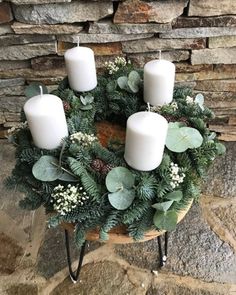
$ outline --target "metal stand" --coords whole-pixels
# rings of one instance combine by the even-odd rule
[[[66,248],[67,260],[69,271],[70,277],[73,283],[77,283],[78,282],[81,269],[85,252],[87,241],[85,241],[81,248],[81,249],[78,261],[78,266],[76,270],[73,273],[71,260],[70,249],[69,234],[67,230],[65,230],[65,244]],[[163,256],[161,237],[162,239],[162,236],[158,236],[158,243],[159,255],[159,259],[160,267],[163,267],[165,264],[167,259],[168,243],[168,232],[165,232],[164,237],[164,254]]]
[[[167,259],[168,245],[168,232],[165,232],[164,237],[164,256],[163,253],[162,249],[161,238],[163,236],[158,236],[158,243],[159,253],[159,257],[160,267],[163,267],[165,264]]]
[[[70,277],[73,283],[77,283],[82,265],[84,256],[85,254],[85,250],[87,242],[88,241],[85,241],[81,248],[79,257],[78,262],[78,266],[75,272],[73,272],[72,267],[70,251],[70,247],[69,236],[68,230],[65,230],[65,244],[66,248],[67,260],[69,271]]]

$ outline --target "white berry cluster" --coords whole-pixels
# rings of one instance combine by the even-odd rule
[[[194,99],[192,97],[188,96],[186,98],[186,103],[189,104],[194,104]]]
[[[70,138],[73,144],[74,143],[79,143],[84,147],[90,146],[96,139],[97,141],[97,137],[93,134],[88,134],[80,132],[79,132],[72,134],[70,137]]]
[[[108,71],[109,74],[111,75],[118,71],[121,67],[123,67],[127,65],[126,59],[123,57],[116,57],[114,61],[115,62],[109,61],[110,62],[105,62],[105,66]],[[127,62],[130,63],[130,62],[131,61]]]
[[[170,184],[173,189],[179,186],[179,184],[183,182],[185,175],[182,171],[182,168],[178,167],[178,165],[173,163],[174,162],[171,162],[170,167],[170,173],[172,180],[170,183]]]
[[[56,211],[62,215],[65,215],[70,212],[79,205],[79,206],[83,206],[85,202],[90,198],[84,190],[82,186],[73,186],[69,184],[67,187],[62,186],[64,185],[59,185],[54,188],[54,191],[51,196],[52,196],[51,202],[53,203],[53,206]]]

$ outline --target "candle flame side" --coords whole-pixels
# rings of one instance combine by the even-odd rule
[[[77,46],[81,45],[80,44],[80,39],[78,35],[77,40]]]
[[[151,110],[150,103],[148,101],[147,104],[148,112],[152,111]]]
[[[161,50],[158,50],[159,54],[159,60],[163,59],[162,58],[161,54]]]
[[[44,95],[43,94],[43,88],[40,84],[39,86],[40,92],[40,96]]]

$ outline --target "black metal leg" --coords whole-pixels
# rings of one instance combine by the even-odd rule
[[[81,248],[79,257],[77,270],[74,272],[73,273],[72,266],[70,252],[70,245],[69,238],[69,234],[67,230],[65,230],[65,242],[66,248],[67,260],[69,271],[70,277],[73,283],[77,283],[77,281],[78,281],[81,268],[82,265],[85,252],[85,248],[86,248],[87,241],[85,241]]]
[[[159,255],[160,267],[163,267],[165,264],[167,259],[168,245],[168,232],[165,232],[164,237],[164,255],[163,255],[161,239],[161,236],[158,236],[158,243]]]

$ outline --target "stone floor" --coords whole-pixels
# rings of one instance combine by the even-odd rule
[[[235,178],[236,174],[236,146],[234,142],[227,143],[227,154],[216,161],[210,172],[199,203],[194,204],[186,217],[170,235],[168,260],[166,266],[160,270],[158,266],[158,250],[157,241],[153,240],[148,242],[125,245],[117,245],[94,243],[89,243],[86,250],[86,254],[79,283],[74,285],[68,277],[68,271],[66,266],[63,233],[60,229],[47,229],[45,216],[43,211],[27,212],[19,209],[18,202],[22,196],[17,192],[8,192],[4,187],[2,181],[9,174],[14,164],[14,148],[5,141],[0,141],[0,159],[1,163],[0,178],[0,187],[1,191],[0,200],[0,295],[73,295],[77,294],[86,295],[200,295],[236,295],[236,204],[235,200],[236,192]],[[73,252],[75,267],[77,251]]]

